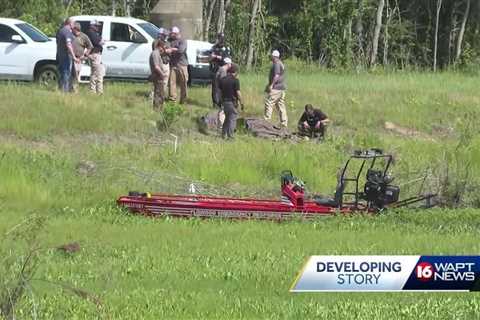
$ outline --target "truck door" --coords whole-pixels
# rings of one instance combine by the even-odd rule
[[[111,22],[110,29],[109,39],[104,46],[103,59],[108,68],[107,72],[109,76],[121,78],[131,78],[146,79],[149,74],[149,56],[151,52],[151,45],[149,45],[147,38],[132,25],[125,23]]]

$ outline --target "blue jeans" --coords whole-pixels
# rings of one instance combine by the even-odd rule
[[[72,58],[69,55],[68,58],[65,58],[59,61],[58,60],[59,82],[59,89],[64,92],[70,92],[71,90],[71,78],[72,74],[73,62]]]

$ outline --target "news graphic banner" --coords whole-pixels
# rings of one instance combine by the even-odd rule
[[[291,288],[290,292],[376,291],[480,291],[480,256],[311,256],[303,267]]]

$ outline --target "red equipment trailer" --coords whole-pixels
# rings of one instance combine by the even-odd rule
[[[286,220],[294,218],[307,219],[329,216],[336,214],[349,214],[355,212],[374,213],[390,207],[401,207],[424,201],[424,207],[431,207],[434,194],[420,195],[399,201],[400,188],[390,184],[394,180],[388,173],[393,157],[377,149],[362,151],[357,151],[348,160],[340,173],[334,198],[328,198],[315,196],[310,200],[305,200],[305,189],[302,181],[293,176],[292,171],[283,171],[281,177],[281,189],[282,195],[280,200],[274,200],[247,198],[231,198],[191,194],[187,195],[156,194],[132,192],[127,196],[121,196],[117,201],[118,205],[128,208],[133,213],[150,216],[196,217],[209,218],[252,219],[275,220]],[[360,162],[356,174],[349,176],[349,168],[354,161]],[[353,183],[353,188],[349,191],[345,190],[347,183]],[[359,191],[362,184],[364,179],[363,191]],[[362,175],[366,168],[366,177]]]

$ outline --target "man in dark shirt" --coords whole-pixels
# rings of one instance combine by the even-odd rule
[[[75,57],[75,55],[72,44],[74,37],[72,31],[74,24],[74,20],[71,18],[67,18],[64,23],[63,27],[57,32],[56,37],[57,47],[56,60],[58,68],[59,74],[59,89],[65,92],[70,92],[72,88],[71,85],[71,80],[73,69],[73,62],[79,62],[79,59]]]
[[[233,63],[227,71],[227,76],[220,80],[220,87],[222,95],[222,101],[223,109],[225,113],[225,120],[223,124],[222,131],[222,137],[225,139],[234,139],[234,132],[236,128],[236,124],[238,113],[238,105],[240,105],[243,111],[244,110],[240,89],[240,83],[237,77],[238,73],[238,67]]]
[[[86,34],[89,38],[92,43],[93,47],[89,56],[91,69],[90,84],[90,90],[95,93],[99,94],[103,94],[103,78],[105,74],[105,68],[102,62],[102,56],[104,41],[100,34],[100,25],[98,21],[94,20],[90,22],[90,27]]]
[[[299,135],[312,138],[324,138],[326,126],[330,121],[325,113],[318,109],[314,109],[310,103],[305,106],[305,111],[302,115],[298,123]]]
[[[212,46],[210,60],[210,70],[213,74],[212,83],[212,102],[214,107],[221,107],[221,101],[218,88],[217,75],[219,70],[225,63],[225,59],[231,60],[231,51],[229,47],[225,43],[224,34],[220,32],[217,36],[217,42]]]
[[[176,102],[177,98],[177,83],[180,88],[180,104],[186,103],[187,95],[188,72],[187,45],[186,40],[182,39],[179,28],[174,26],[171,31],[171,36],[170,49],[171,53],[170,58],[170,72],[169,87],[170,85],[169,100]]]
[[[217,33],[217,39],[214,45],[212,46],[210,60],[210,68],[213,73],[217,72],[218,68],[224,64],[223,62],[225,58],[231,58],[231,51],[230,47],[225,44],[225,37],[223,33],[219,33],[218,35]]]

